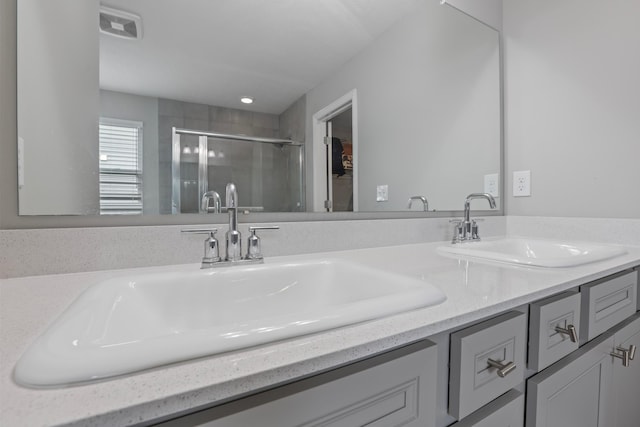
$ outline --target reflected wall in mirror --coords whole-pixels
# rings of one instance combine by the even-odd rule
[[[356,211],[364,212],[407,211],[410,196],[426,196],[431,211],[460,210],[466,194],[485,191],[485,175],[501,174],[500,52],[498,32],[438,0],[296,0],[193,0],[187,6],[176,0],[145,0],[75,1],[19,0],[18,5],[18,73],[19,215],[163,214],[200,212],[202,192],[212,190],[222,194],[227,181],[237,182],[241,205],[255,211],[284,212]],[[348,124],[339,115],[319,117],[318,113],[351,93]],[[173,128],[236,136],[229,139],[183,135],[176,146]],[[325,146],[327,121],[334,121],[333,146]],[[240,103],[241,97],[253,97],[253,104]],[[386,188],[386,196],[379,197],[380,188]],[[281,143],[282,139],[302,145]]]

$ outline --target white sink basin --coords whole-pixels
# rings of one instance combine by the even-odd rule
[[[572,243],[524,238],[504,238],[506,239],[459,243],[437,248],[440,252],[509,263],[545,267],[570,267],[599,261],[625,254],[626,250],[620,247],[589,243]]]
[[[15,381],[28,386],[53,386],[93,380],[132,372],[165,364],[247,347],[360,322],[443,302],[447,298],[440,290],[423,281],[338,260],[325,259],[312,261],[133,276],[110,279],[97,284],[85,291],[25,353],[15,367]]]

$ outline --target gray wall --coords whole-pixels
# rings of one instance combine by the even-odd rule
[[[514,215],[640,218],[640,25],[640,2],[625,0],[510,0],[504,2],[504,35],[506,64],[507,182],[507,214]],[[531,170],[531,197],[515,198],[511,196],[512,171]]]
[[[640,148],[638,123],[638,57],[639,31],[635,18],[639,14],[637,1],[617,0],[600,3],[592,0],[554,2],[547,0],[511,0],[504,3],[506,59],[507,187],[507,213],[511,215],[527,215],[640,217],[638,194]],[[0,4],[0,153],[0,228],[25,228],[156,223],[195,223],[199,217],[145,217],[139,222],[130,218],[18,217],[16,182],[16,108],[15,31],[16,1],[2,0]],[[532,198],[511,198],[511,171],[532,169]]]
[[[100,117],[143,122],[143,146],[142,150],[143,158],[143,214],[159,214],[159,173],[158,142],[158,98],[153,98],[110,91],[100,90]]]
[[[360,211],[405,210],[409,196],[422,195],[427,197],[433,210],[462,210],[465,195],[484,190],[484,175],[500,172],[500,118],[498,33],[451,7],[441,7],[437,1],[424,1],[417,12],[401,20],[326,82],[307,93],[307,110],[310,116],[352,89],[357,90],[359,140],[356,156]],[[376,185],[389,185],[389,202],[376,203]],[[307,139],[312,139],[308,128]]]
[[[18,8],[20,20],[18,27],[19,54],[17,59],[18,73],[18,91],[21,95],[18,105],[18,136],[24,140],[24,185],[19,191],[20,210],[23,215],[46,214],[94,214],[99,211],[98,136],[98,54],[99,38],[95,28],[98,11],[98,1],[77,2],[73,0],[63,0],[52,2],[45,0],[20,0]],[[72,25],[63,25],[51,18],[59,8],[64,8]]]

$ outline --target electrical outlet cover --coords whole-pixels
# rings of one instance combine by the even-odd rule
[[[527,197],[531,195],[531,187],[530,189],[531,178],[530,171],[513,171],[513,197]]]
[[[493,196],[494,198],[499,197],[499,174],[490,174],[484,175],[484,192],[489,194]]]
[[[379,185],[377,186],[377,190],[376,201],[379,202],[388,201],[388,185]]]

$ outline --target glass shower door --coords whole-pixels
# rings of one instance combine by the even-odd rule
[[[244,211],[267,212],[295,212],[304,211],[303,146],[299,144],[291,144],[287,141],[267,138],[258,138],[229,135],[227,139],[223,135],[196,131],[173,130],[173,165],[172,212],[177,213],[194,213],[203,212],[200,207],[202,195],[208,191],[216,191],[222,199],[223,212],[225,205],[225,189],[227,183],[234,182],[238,190],[240,208]],[[181,135],[180,131],[192,132]],[[284,141],[282,143],[268,141]]]

